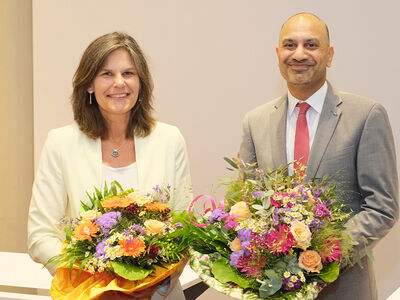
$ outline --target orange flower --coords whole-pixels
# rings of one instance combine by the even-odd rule
[[[150,202],[145,205],[145,208],[146,210],[159,211],[161,212],[169,210],[166,204],[161,202]]]
[[[95,237],[99,229],[97,225],[91,221],[81,221],[78,225],[74,230],[73,235],[76,239],[81,241],[86,240],[92,241],[92,237]]]
[[[121,247],[120,250],[123,255],[126,256],[138,257],[139,255],[145,251],[145,246],[144,242],[140,239],[128,239],[126,240],[120,240],[119,243]]]
[[[134,199],[127,197],[122,198],[120,197],[115,196],[111,198],[109,198],[107,199],[102,202],[102,206],[107,209],[108,207],[108,209],[121,207],[122,208],[126,207],[135,202]]]

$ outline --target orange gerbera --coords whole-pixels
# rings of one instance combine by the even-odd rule
[[[92,237],[95,237],[99,229],[97,225],[91,221],[81,221],[78,225],[74,230],[73,235],[76,239],[81,241],[86,240],[92,241]]]
[[[168,210],[168,208],[166,204],[161,202],[150,202],[145,205],[145,209],[147,210],[158,211],[162,212]]]
[[[127,197],[122,198],[120,197],[115,196],[111,198],[109,198],[107,199],[102,202],[102,206],[105,208],[116,208],[120,207],[122,208],[126,207],[135,202],[135,200],[131,198]]]
[[[138,257],[139,255],[145,251],[145,245],[142,239],[128,239],[126,240],[120,240],[119,243],[121,247],[120,250],[123,255],[126,256]]]

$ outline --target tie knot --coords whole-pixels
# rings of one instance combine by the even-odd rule
[[[308,103],[304,102],[300,103],[297,103],[296,106],[299,107],[300,111],[299,110],[299,114],[306,114],[307,110],[311,107]]]

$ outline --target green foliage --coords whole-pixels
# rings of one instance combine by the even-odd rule
[[[115,261],[111,261],[111,264],[115,273],[124,278],[130,280],[139,280],[143,279],[148,276],[148,275],[154,271],[154,268],[146,269],[133,265],[129,264],[127,264]]]
[[[339,274],[339,266],[337,262],[332,262],[324,267],[318,275],[320,278],[326,282],[330,283],[334,281],[338,278]]]
[[[211,270],[216,279],[223,283],[232,282],[243,288],[248,288],[255,284],[254,283],[253,280],[244,277],[238,274],[237,270],[230,266],[229,262],[230,261],[226,258],[223,257],[213,263],[212,266]]]
[[[282,281],[281,276],[274,270],[270,269],[264,271],[265,278],[262,280],[257,280],[261,285],[259,289],[259,294],[261,298],[266,298],[274,294],[279,290],[281,289],[282,285]]]

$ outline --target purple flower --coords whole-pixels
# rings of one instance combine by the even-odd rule
[[[105,239],[101,241],[96,247],[96,251],[94,255],[95,258],[99,258],[101,256],[105,256],[106,254],[105,250],[104,250],[106,242],[107,239]]]
[[[130,229],[135,232],[141,235],[145,235],[145,232],[140,225],[134,224],[132,224]]]
[[[121,213],[120,212],[116,212],[112,211],[102,215],[98,220],[97,218],[97,223],[100,228],[105,235],[107,235],[112,228],[117,224],[118,219],[122,218],[121,217]]]
[[[236,267],[238,262],[238,259],[243,255],[243,251],[233,251],[230,256],[230,265]]]
[[[319,217],[329,216],[328,217],[330,221],[331,219],[331,214],[330,212],[324,204],[318,204],[317,206],[313,208],[315,211],[315,215]]]
[[[265,193],[262,191],[255,191],[253,194],[253,199],[255,199],[259,197]]]
[[[176,228],[183,228],[183,224],[179,222],[178,222],[174,224]]]
[[[213,220],[221,221],[226,215],[226,212],[219,208],[216,208],[212,213],[209,218],[210,223],[214,223],[217,222]]]

